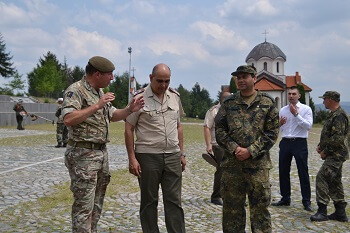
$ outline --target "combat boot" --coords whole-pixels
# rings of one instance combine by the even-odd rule
[[[347,204],[348,203],[342,202],[344,203],[334,203],[335,208],[335,212],[328,216],[328,217],[330,220],[334,220],[342,222],[348,222],[348,220],[345,209]]]
[[[63,143],[63,147],[66,147],[67,145],[67,143]]]
[[[317,213],[311,216],[310,219],[311,221],[315,221],[319,222],[322,221],[326,221],[328,220],[327,211],[327,205],[323,204],[319,202],[317,203],[318,207]]]
[[[62,147],[62,143],[59,143],[54,147],[58,148]]]

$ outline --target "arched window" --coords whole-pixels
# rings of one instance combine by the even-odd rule
[[[254,64],[255,63],[252,63],[252,67],[255,67]]]
[[[279,62],[277,62],[276,65],[277,73],[279,73]]]
[[[267,62],[264,62],[264,70],[268,71],[267,70]]]

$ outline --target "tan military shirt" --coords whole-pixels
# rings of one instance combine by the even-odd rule
[[[79,124],[74,126],[68,127],[69,138],[76,142],[83,141],[87,141],[97,143],[105,143],[109,142],[109,124],[114,112],[116,109],[111,103],[107,103],[103,108],[96,111],[93,115],[89,116],[86,120]],[[102,95],[104,94],[102,89],[96,90],[89,85],[84,76],[80,81],[74,83],[66,89],[64,98],[63,107],[62,113],[63,117],[67,114],[72,112],[75,110],[79,110],[84,109],[88,107],[97,103]]]
[[[220,102],[219,104],[212,106],[207,112],[204,121],[204,126],[209,128],[211,137],[211,144],[216,145],[217,145],[216,139],[215,136],[215,122],[214,120],[220,107]]]
[[[145,103],[144,107],[138,111],[133,113],[126,118],[126,121],[135,127],[136,138],[135,145],[135,153],[152,153],[156,154],[161,153],[171,153],[180,152],[177,127],[180,122],[180,116],[183,111],[179,94],[174,91],[166,90],[163,100],[163,104],[153,92],[150,85],[148,85],[140,95],[143,95]]]

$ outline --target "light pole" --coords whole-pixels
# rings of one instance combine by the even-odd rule
[[[132,48],[130,47],[128,47],[128,52],[130,55],[129,62],[129,66],[128,81],[129,79],[128,86],[128,104],[131,98],[130,88],[131,74],[130,76],[131,70],[131,58]]]

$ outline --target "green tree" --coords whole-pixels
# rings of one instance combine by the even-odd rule
[[[28,74],[28,82],[29,88],[28,90],[30,95],[39,96],[52,97],[57,98],[62,96],[62,92],[66,86],[63,82],[63,77],[62,66],[59,62],[54,54],[49,51],[44,57],[39,59],[39,63],[35,69]]]
[[[319,110],[316,110],[314,118],[315,118],[314,123],[323,123],[327,118],[329,114],[329,111],[327,110],[317,109]]]
[[[14,94],[11,88],[7,87],[0,87],[0,94],[3,95],[12,95],[10,96],[14,95]]]
[[[236,93],[237,91],[236,82],[235,84],[235,79],[232,77],[230,81],[229,92],[232,93]]]
[[[0,32],[0,75],[5,78],[8,78],[15,74],[16,70],[13,66],[13,62],[11,61],[13,57],[13,56],[10,55],[10,52],[6,52],[6,43],[4,42],[2,34]]]
[[[298,89],[301,96],[299,100],[302,104],[306,104],[305,95],[305,90],[303,85],[299,84],[297,84],[297,89]]]
[[[184,88],[182,84],[181,83],[177,89],[176,87],[177,92],[179,92],[181,101],[183,108],[184,111],[187,117],[188,116],[191,111],[191,104],[190,91]]]
[[[80,80],[85,74],[85,70],[82,68],[78,66],[75,66],[71,71],[71,73],[69,77],[69,85]]]
[[[17,72],[15,72],[14,76],[12,81],[9,82],[9,84],[4,84],[7,86],[11,89],[13,90],[17,90],[17,93],[19,90],[23,90],[25,86],[24,87],[25,81],[21,79],[23,75],[21,75]]]
[[[189,112],[189,116],[192,117],[197,117],[200,119],[204,119],[205,117],[206,111],[213,105],[213,101],[210,97],[209,92],[205,89],[200,87],[199,83],[197,82],[192,89],[192,91],[190,95],[191,103],[191,111]]]
[[[313,97],[309,97],[309,105],[312,110],[312,112],[314,120],[315,120],[315,105],[312,98]]]

